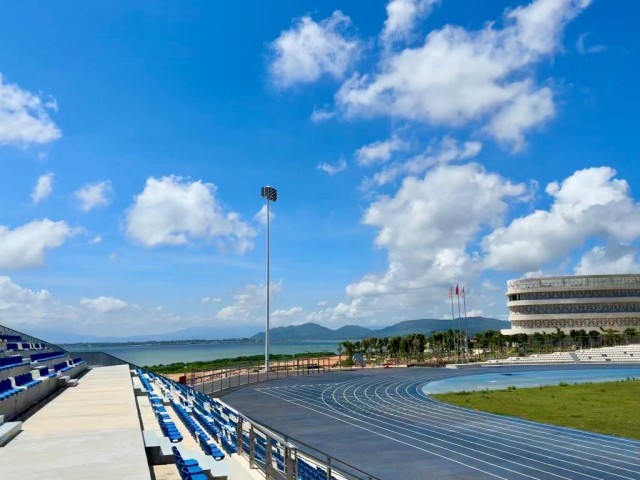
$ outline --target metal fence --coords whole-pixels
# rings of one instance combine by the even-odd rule
[[[285,434],[267,425],[258,423],[246,416],[234,411],[236,426],[235,430],[238,454],[246,458],[251,468],[259,470],[267,480],[296,480],[300,478],[325,478],[329,480],[379,480],[377,477],[307,444]],[[224,405],[227,411],[234,410],[219,400],[214,400]]]
[[[342,359],[347,357],[338,357],[338,361],[333,357],[311,357],[270,362],[270,371],[264,370],[264,365],[255,363],[237,364],[231,367],[225,367],[212,370],[190,372],[184,375],[184,383],[205,394],[211,394],[246,385],[292,376],[311,375],[353,368],[342,366]]]
[[[106,366],[129,365],[133,368],[139,368],[138,366],[129,362],[104,352],[98,351],[75,351],[70,353],[71,355],[78,356],[87,362],[89,366]]]
[[[218,399],[211,398],[212,402],[223,405],[226,412],[233,413],[233,418],[229,418],[236,428],[225,435],[235,434],[237,453],[247,459],[251,468],[259,470],[267,480],[296,480],[300,478],[316,478],[321,475],[328,480],[379,480],[378,478],[360,469],[292,437],[286,435],[271,427],[257,422],[237,411]],[[193,389],[203,392],[200,386],[211,385],[215,392],[241,385],[291,376],[316,374],[342,370],[341,362],[329,357],[320,358],[300,358],[290,361],[275,361],[270,364],[270,372],[260,371],[246,375],[239,373],[249,369],[259,369],[258,365],[252,364],[239,367],[222,369],[203,375],[190,377]],[[104,352],[73,352],[87,361],[90,366],[103,366],[128,365],[132,368],[146,369]],[[218,379],[212,380],[213,376],[221,376],[222,382]]]
[[[0,325],[0,334],[17,335],[21,336],[24,342],[31,343],[41,343],[46,345],[48,349],[56,350],[60,350],[68,353],[65,349],[55,344],[38,338],[33,336],[5,326]]]

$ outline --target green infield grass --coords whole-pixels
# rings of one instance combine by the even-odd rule
[[[554,386],[518,389],[514,387],[504,390],[473,392],[463,392],[433,395],[434,398],[460,406],[498,414],[512,416],[538,422],[631,438],[640,439],[640,380],[630,379],[624,381],[568,385],[564,383]]]

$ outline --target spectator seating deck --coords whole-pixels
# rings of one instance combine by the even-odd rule
[[[6,420],[11,420],[31,407],[34,403],[42,400],[61,387],[69,384],[68,380],[77,376],[87,368],[86,362],[79,358],[71,360],[66,352],[52,347],[43,342],[31,341],[24,341],[20,335],[2,333],[0,337],[8,349],[9,354],[0,358],[0,415],[4,416]]]
[[[580,362],[589,363],[614,362],[640,362],[640,345],[628,345],[624,346],[605,347],[597,349],[582,349],[575,352]]]
[[[23,423],[23,432],[0,449],[1,477],[27,479],[46,478],[72,480],[98,479],[149,480],[150,475],[139,423],[128,366],[94,368],[82,378],[77,387],[67,389]]]
[[[138,395],[138,401],[147,451],[151,464],[160,466],[168,463],[177,464],[174,446],[183,457],[197,460],[200,467],[209,478],[228,478],[230,469],[226,461],[226,456],[209,436],[193,415],[193,406],[188,397],[188,391],[159,376],[136,369],[134,373],[133,384],[146,392],[145,396]]]
[[[547,354],[538,354],[522,357],[511,357],[503,359],[488,360],[486,364],[534,364],[577,363],[604,363],[608,362],[629,363],[640,362],[640,344],[618,346],[587,349],[580,349],[573,352],[555,352]]]

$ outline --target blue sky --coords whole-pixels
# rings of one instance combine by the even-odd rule
[[[410,318],[442,318],[449,314],[447,292],[450,284],[465,285],[470,312],[505,318],[505,279],[537,274],[637,272],[640,231],[638,130],[639,37],[634,33],[640,8],[636,3],[577,0],[490,1],[416,0],[293,2],[65,2],[56,6],[26,1],[4,6],[0,22],[0,156],[4,173],[0,178],[0,323],[31,331],[53,328],[101,336],[120,336],[167,332],[190,326],[216,326],[221,337],[256,333],[264,322],[264,232],[260,187],[268,183],[279,189],[272,226],[273,325],[315,321],[333,328],[346,324],[379,326]]]

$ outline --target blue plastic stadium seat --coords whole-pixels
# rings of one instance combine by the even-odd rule
[[[23,338],[19,335],[1,334],[0,335],[0,340],[11,341],[21,341],[22,339]]]
[[[0,358],[0,370],[12,368],[23,364],[23,359],[22,357],[18,355],[13,355],[15,356],[12,356]]]
[[[178,470],[180,475],[183,480],[205,480],[208,478],[200,467],[197,461],[193,459],[183,459],[179,451],[175,446],[172,449]]]
[[[36,385],[42,381],[40,380],[34,380],[32,376],[31,372],[28,372],[14,377],[14,379],[16,386],[30,388]]]
[[[53,351],[55,352],[50,352],[38,353],[31,355],[31,361],[34,362],[44,360],[55,359],[53,358],[64,357],[66,354],[62,351]]]
[[[0,401],[5,400],[3,399],[9,398],[19,393],[22,390],[13,388],[12,384],[10,379],[6,379],[1,381],[0,382]]]

